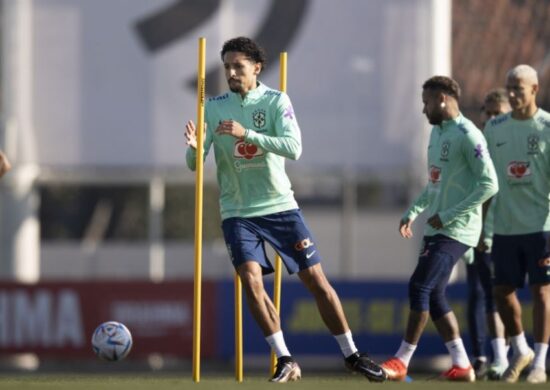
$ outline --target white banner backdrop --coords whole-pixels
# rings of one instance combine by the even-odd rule
[[[422,82],[435,73],[448,73],[448,69],[435,69],[435,57],[449,54],[446,49],[439,53],[434,45],[436,0],[314,0],[205,0],[201,1],[101,0],[34,0],[32,11],[32,126],[37,147],[36,156],[27,157],[46,168],[74,168],[95,166],[144,167],[170,167],[184,165],[185,144],[183,134],[184,123],[196,116],[195,82],[198,36],[207,38],[207,88],[212,93],[225,87],[225,80],[214,77],[221,68],[219,52],[224,40],[241,35],[256,37],[267,49],[270,62],[261,80],[273,87],[278,87],[278,56],[281,49],[289,52],[289,92],[302,130],[304,150],[299,166],[308,169],[352,167],[367,170],[408,169],[423,159],[427,130],[420,97]]]

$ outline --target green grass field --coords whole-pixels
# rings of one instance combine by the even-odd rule
[[[280,386],[291,389],[320,390],[328,389],[335,390],[376,389],[431,390],[464,388],[481,389],[518,389],[538,387],[541,385],[530,385],[524,382],[512,385],[495,382],[477,382],[473,384],[455,383],[448,383],[431,380],[425,376],[408,383],[387,382],[382,384],[371,383],[359,376],[345,375],[312,375],[304,378],[300,381],[286,384],[270,384],[264,377],[256,376],[248,376],[243,383],[236,383],[231,377],[209,376],[204,375],[199,383],[194,383],[189,375],[181,375],[152,373],[154,374],[122,374],[118,375],[108,374],[77,375],[73,374],[16,374],[5,374],[0,377],[0,389],[45,389],[60,390],[99,389],[134,390],[149,389],[154,390],[177,389],[214,389],[219,390],[256,389]]]

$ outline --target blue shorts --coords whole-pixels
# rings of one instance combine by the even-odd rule
[[[550,232],[538,232],[536,233],[517,235],[494,235],[493,240],[492,258],[494,263],[495,271],[495,276],[494,285],[500,285],[513,286],[517,288],[523,288],[527,274],[529,277],[529,285],[542,284],[546,284],[550,283],[550,251],[549,244]]]
[[[320,262],[320,256],[314,239],[307,226],[299,209],[295,209],[263,216],[246,218],[234,217],[223,220],[222,229],[231,260],[235,268],[248,261],[254,261],[260,264],[264,275],[274,272],[274,268],[267,256],[265,249],[265,242],[269,243],[274,250],[278,253],[290,274],[306,269]]]
[[[425,236],[422,249],[418,261],[418,263],[409,281],[409,292],[410,306],[411,310],[420,312],[429,310],[432,319],[436,320],[452,310],[451,309],[445,297],[445,291],[452,271],[454,266],[458,260],[466,251],[470,247],[453,239],[440,234],[432,236]]]

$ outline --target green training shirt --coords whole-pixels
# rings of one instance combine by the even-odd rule
[[[438,214],[443,224],[443,228],[438,230],[426,224],[424,235],[429,236],[442,234],[474,248],[478,243],[481,231],[482,220],[481,205],[498,191],[498,184],[494,167],[487,150],[485,138],[479,129],[469,120],[461,114],[454,119],[446,121],[432,128],[428,149],[428,183],[421,194],[404,214],[402,218],[414,220],[422,211],[427,210],[429,217]]]
[[[207,128],[204,143],[204,154],[205,158],[213,143],[217,172],[217,178],[220,189],[220,207],[222,220],[231,217],[250,217],[266,215],[298,208],[285,167],[285,158],[298,159],[301,153],[301,134],[290,99],[285,93],[270,88],[259,82],[256,88],[248,92],[243,99],[239,93],[228,92],[222,95],[208,99],[205,108],[205,121]],[[240,123],[247,131],[243,141],[232,136],[215,134],[216,129],[222,120],[233,120]],[[193,171],[196,167],[196,149],[188,148],[186,155],[187,166]]]
[[[495,204],[494,233],[501,235],[511,235],[526,234],[550,230],[550,114],[539,108],[532,118],[525,120],[517,120],[511,117],[511,113],[504,114],[490,120],[486,125],[485,132],[490,152],[494,162],[499,182],[500,191],[493,200]]]

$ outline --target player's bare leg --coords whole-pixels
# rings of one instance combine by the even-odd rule
[[[409,313],[405,335],[404,340],[408,343],[414,345],[418,345],[419,340],[429,318],[429,311],[418,311],[410,310]]]
[[[546,284],[537,284],[530,287],[533,300],[533,330],[535,346],[535,355],[532,367],[527,377],[527,382],[532,383],[545,383],[547,379],[546,368],[546,361],[548,346],[548,341],[550,338],[550,285]]]
[[[351,333],[339,298],[336,292],[330,284],[323,271],[320,263],[319,263],[299,272],[298,276],[315,298],[321,317],[329,330],[337,339],[348,332],[351,340]],[[351,370],[361,374],[371,381],[380,382],[386,379],[385,372],[365,354],[362,354],[356,351],[349,356],[344,355],[346,366]]]
[[[534,352],[529,347],[526,342],[521,318],[522,309],[516,294],[516,289],[512,286],[500,285],[494,287],[494,294],[496,301],[498,310],[504,323],[506,330],[510,336],[513,351],[513,355],[509,365],[502,377],[505,382],[512,383],[517,382],[521,373],[526,367],[530,365],[534,358]]]
[[[298,276],[315,298],[321,317],[328,328],[333,335],[337,335],[345,333],[350,330],[340,301],[338,296],[328,281],[322,269],[321,264],[315,264],[315,265],[299,272]]]
[[[241,279],[242,283],[247,299],[247,303],[252,315],[260,327],[263,333],[266,337],[280,331],[281,329],[279,316],[272,301],[265,290],[263,282],[262,270],[259,264],[253,261],[248,261],[238,266],[237,271]]]
[[[260,327],[266,339],[278,356],[277,368],[274,374],[270,379],[271,382],[282,383],[301,379],[301,369],[295,360],[291,357],[286,345],[281,331],[280,318],[271,299],[267,294],[264,287],[262,270],[259,264],[253,261],[249,261],[242,264],[237,268],[247,299],[248,306],[254,318]]]
[[[459,328],[457,319],[453,312],[449,312],[443,316],[438,319],[434,321],[434,325],[445,342],[446,342],[460,338]]]

